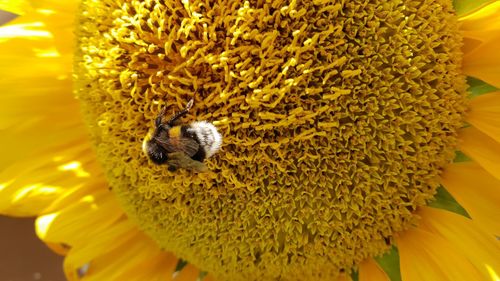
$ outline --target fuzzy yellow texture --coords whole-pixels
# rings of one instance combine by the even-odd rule
[[[466,106],[464,77],[460,74],[461,40],[450,0],[399,0],[351,1],[347,0],[159,1],[88,0],[83,2],[78,25],[78,47],[75,66],[76,95],[80,99],[98,154],[110,184],[129,216],[161,246],[223,280],[305,280],[336,277],[342,269],[348,271],[365,258],[383,253],[391,242],[393,234],[416,222],[413,212],[434,195],[442,167],[452,160],[459,128]],[[141,151],[141,141],[153,124],[156,115],[165,104],[171,113],[183,107],[192,97],[196,102],[186,121],[205,120],[213,122],[225,137],[221,151],[207,162],[210,172],[198,174],[183,170],[171,174],[164,166],[154,166]]]

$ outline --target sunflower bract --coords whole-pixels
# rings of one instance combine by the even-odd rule
[[[438,185],[438,177],[444,165],[452,160],[466,105],[464,77],[460,74],[461,42],[451,1],[437,0],[415,1],[264,0],[109,1],[87,0],[82,3],[77,29],[78,45],[75,74],[76,94],[79,99],[98,154],[110,184],[130,217],[162,247],[222,280],[310,280],[321,277],[330,280],[343,270],[348,271],[366,257],[380,255],[390,248],[393,234],[416,222],[413,212],[432,198]],[[184,107],[192,97],[196,103],[185,121],[206,120],[214,123],[224,136],[224,145],[219,153],[207,161],[210,172],[197,174],[182,170],[172,173],[166,167],[153,165],[141,151],[141,143],[163,105],[170,114]]]

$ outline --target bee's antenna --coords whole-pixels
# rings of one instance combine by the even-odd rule
[[[155,120],[155,125],[157,128],[161,126],[162,125],[162,121],[164,114],[165,116],[166,111],[166,107],[163,107],[160,112],[157,116]]]
[[[187,104],[185,109],[182,110],[178,112],[168,120],[167,125],[172,126],[175,121],[180,118],[187,114],[189,110],[190,110],[194,103],[194,101],[192,98]]]

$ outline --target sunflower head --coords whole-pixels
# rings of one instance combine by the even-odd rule
[[[438,185],[438,177],[443,167],[453,159],[466,105],[464,76],[460,74],[461,40],[450,1],[262,1],[196,1],[117,1],[84,1],[80,9],[75,70],[76,94],[82,104],[86,121],[109,182],[130,217],[162,247],[223,279],[232,280],[282,279],[295,280],[337,276],[340,272],[349,270],[367,257],[380,255],[390,247],[394,233],[407,228],[415,221],[414,211],[432,197]],[[152,165],[142,150],[158,163],[166,159],[163,154],[152,157],[151,151],[159,151],[146,135],[161,108],[174,112],[191,99],[196,101],[187,121],[208,120],[217,126],[226,140],[221,152],[205,162],[211,172],[198,174],[183,170],[172,172],[162,166]]]
[[[500,161],[500,105],[499,0],[453,1],[461,22],[459,36],[450,2],[436,0],[416,1],[287,0],[217,1],[51,1],[0,1],[0,8],[24,15],[0,27],[0,77],[0,126],[2,130],[0,169],[0,213],[15,216],[36,216],[37,235],[54,251],[66,255],[64,267],[68,280],[191,280],[207,278],[207,270],[220,280],[306,280],[317,278],[332,280],[498,280],[500,265],[498,260]],[[215,126],[226,137],[221,152],[201,163],[184,152],[169,153],[167,162],[184,168],[174,172],[155,164],[140,147],[153,139],[160,114],[176,112],[191,98],[197,103],[182,123]],[[71,86],[71,65],[75,65],[75,84],[97,156],[93,151],[77,110],[79,105],[69,93]],[[468,76],[470,102],[465,100],[463,72]],[[461,36],[465,39],[463,63],[460,54]],[[78,17],[77,32],[73,33],[75,13]],[[107,182],[96,159],[103,163]],[[449,163],[458,142],[454,163]],[[76,56],[72,46],[78,36]]]

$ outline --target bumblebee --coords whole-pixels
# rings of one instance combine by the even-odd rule
[[[213,124],[205,121],[198,121],[187,124],[180,124],[179,120],[188,113],[192,106],[194,101],[191,99],[187,104],[186,108],[176,113],[165,121],[166,108],[163,108],[155,120],[155,126],[144,139],[142,149],[152,162],[158,165],[167,164],[170,171],[174,171],[180,168],[184,168],[197,171],[206,171],[206,167],[203,163],[204,159],[208,158],[215,154],[219,149],[222,143],[222,137]]]

